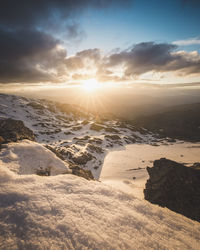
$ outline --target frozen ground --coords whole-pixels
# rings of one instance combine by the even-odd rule
[[[116,188],[124,191],[133,194],[140,199],[143,199],[143,190],[145,186],[146,181],[148,178],[148,174],[146,170],[147,166],[151,167],[153,165],[153,161],[164,157],[184,164],[184,165],[189,166],[196,162],[200,162],[200,143],[196,143],[176,142],[178,143],[165,145],[155,146],[144,144],[139,144],[127,145],[123,150],[109,152],[106,157],[103,166],[100,178],[101,182],[111,185]]]
[[[184,217],[169,210],[151,204],[146,201],[142,201],[136,198],[97,181],[90,181],[71,175],[61,175],[45,177],[34,175],[18,175],[3,166],[0,166],[0,249],[112,249],[199,249],[200,239],[200,224]]]

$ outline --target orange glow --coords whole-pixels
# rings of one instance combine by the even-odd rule
[[[99,88],[100,88],[100,85],[96,79],[92,78],[93,79],[84,80],[86,81],[82,82],[82,88],[86,91],[84,92],[91,93],[95,91]]]

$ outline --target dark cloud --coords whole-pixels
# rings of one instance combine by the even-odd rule
[[[32,27],[36,25],[42,25],[42,26],[46,23],[48,25],[55,22],[59,19],[69,17],[77,13],[80,14],[80,10],[81,11],[88,8],[105,8],[110,6],[114,4],[121,5],[126,5],[132,2],[128,0],[122,1],[124,0],[109,0],[111,1],[103,0],[1,0],[0,11],[0,20],[1,26],[5,26],[11,28]]]
[[[124,73],[123,77],[128,78],[134,77],[150,71],[158,72],[162,72],[175,71],[180,74],[184,75],[193,74],[198,74],[200,69],[200,55],[196,52],[180,52],[176,51],[177,46],[172,44],[158,44],[151,42],[144,43],[140,43],[135,45],[131,50],[127,51],[122,51],[122,52],[110,55],[108,59],[107,57],[104,64],[104,68],[113,68],[119,66],[124,67]]]
[[[91,8],[106,8],[113,5],[125,5],[132,1],[126,0],[127,1],[119,0],[115,1],[99,0],[20,0],[1,0],[0,5],[0,82],[26,82],[49,81],[59,81],[62,75],[68,75],[65,71],[66,65],[65,66],[66,51],[58,46],[62,45],[62,42],[54,37],[53,34],[60,38],[67,37],[67,40],[74,39],[78,41],[84,36],[84,32],[82,31],[77,23],[72,20],[86,9]]]
[[[1,30],[0,33],[0,76],[0,82],[26,82],[49,81],[54,80],[58,81],[57,77],[63,69],[63,65],[66,55],[66,51],[58,46],[60,42],[51,36],[42,32],[34,30],[30,30],[10,31]]]

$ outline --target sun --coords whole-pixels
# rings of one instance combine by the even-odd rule
[[[82,83],[82,87],[85,91],[85,92],[89,93],[93,92],[99,88],[100,88],[100,85],[98,81],[94,78],[86,80],[83,82]]]

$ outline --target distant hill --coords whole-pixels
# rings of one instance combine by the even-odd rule
[[[181,105],[169,107],[162,112],[152,115],[145,116],[141,116],[137,118],[132,121],[135,125],[144,127],[153,132],[159,133],[160,136],[164,137],[166,136],[174,138],[186,140],[191,141],[200,141],[200,102],[195,104],[191,104]]]

